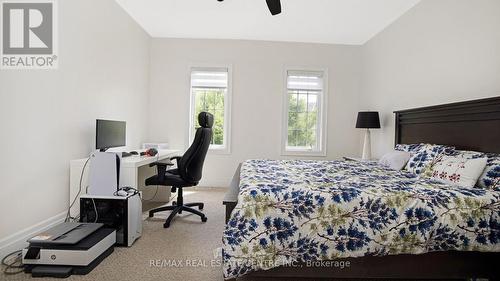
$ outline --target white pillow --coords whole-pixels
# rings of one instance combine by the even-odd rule
[[[470,188],[474,187],[478,179],[481,175],[487,164],[487,158],[478,158],[472,159],[464,157],[450,156],[446,156],[442,155],[429,170],[429,175],[430,177],[444,182],[461,186],[466,188]]]
[[[387,153],[379,160],[379,164],[383,165],[395,170],[400,170],[405,167],[407,163],[411,156],[410,152],[402,151],[394,150],[394,151]]]

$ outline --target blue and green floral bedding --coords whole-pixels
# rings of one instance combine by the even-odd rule
[[[339,258],[401,254],[419,254],[429,252],[450,250],[500,252],[500,192],[476,188],[466,189],[437,182],[430,179],[421,179],[409,172],[389,170],[375,163],[347,161],[267,160],[247,160],[241,167],[239,200],[224,231],[223,246],[224,278],[233,278],[257,270],[263,270],[295,262],[304,262],[312,260],[330,260]]]

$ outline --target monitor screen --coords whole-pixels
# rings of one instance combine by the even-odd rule
[[[97,119],[96,122],[96,149],[105,150],[109,148],[115,147],[126,146],[126,122],[122,121],[103,120]]]

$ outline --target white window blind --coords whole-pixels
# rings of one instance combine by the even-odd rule
[[[191,84],[192,88],[227,88],[228,84],[228,73],[227,69],[213,70],[203,70],[193,70],[191,74]]]
[[[323,87],[323,74],[320,72],[293,71],[292,71],[288,71],[287,88],[290,90],[303,90],[322,91]]]

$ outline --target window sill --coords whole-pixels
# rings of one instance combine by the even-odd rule
[[[209,154],[218,155],[227,155],[231,154],[230,150],[227,148],[209,148],[208,152]]]
[[[301,156],[320,157],[325,157],[327,156],[325,151],[313,151],[295,150],[284,150],[286,151],[282,151],[281,154],[283,156]]]

